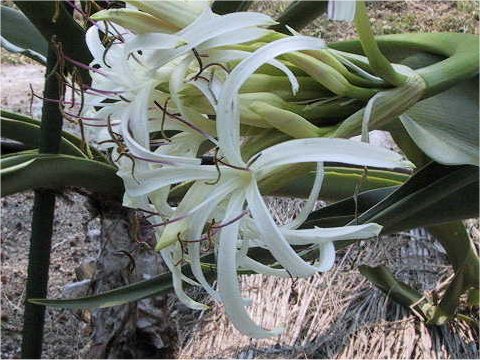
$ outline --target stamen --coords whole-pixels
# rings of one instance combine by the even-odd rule
[[[209,228],[216,229],[220,229],[224,227],[228,226],[238,221],[250,212],[247,210],[243,210],[240,214],[230,220],[229,220],[225,222],[209,226],[211,227]]]
[[[160,131],[163,138],[169,142],[173,141],[166,135],[164,128],[167,111],[167,108],[170,97],[168,97],[165,102],[162,111],[161,129]]]
[[[64,54],[63,53],[63,58],[73,64],[79,67],[99,74],[106,77],[107,75],[102,71],[96,68],[89,66],[71,58],[68,56]]]
[[[219,147],[216,147],[214,157],[214,164],[216,168],[218,175],[216,180],[212,182],[205,182],[205,184],[210,185],[215,185],[219,182],[221,177],[221,173],[220,168],[218,164],[218,157]]]
[[[170,117],[181,122],[190,128],[196,131],[214,143],[217,141],[212,137],[212,136],[201,129],[195,125],[187,121],[176,115],[169,112],[163,107],[162,107],[155,99],[154,104],[163,111]]]

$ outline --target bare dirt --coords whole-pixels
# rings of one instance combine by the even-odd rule
[[[450,275],[451,270],[440,247],[422,231],[381,238],[381,242],[362,245],[339,254],[336,267],[332,272],[294,283],[290,279],[280,280],[257,276],[243,277],[242,282],[246,295],[252,298],[255,305],[251,310],[255,319],[268,328],[282,324],[287,330],[281,338],[264,341],[254,341],[238,334],[222,313],[222,308],[213,304],[212,310],[205,313],[178,311],[171,314],[178,330],[177,358],[222,357],[257,358],[393,358],[478,358],[478,330],[462,322],[439,328],[428,328],[411,313],[392,303],[364,279],[354,268],[361,263],[373,264],[389,263],[400,277],[423,290],[434,290],[434,284]],[[1,251],[1,358],[19,358],[24,295],[33,194],[28,192],[2,198]],[[86,199],[78,194],[67,194],[67,198],[59,198],[57,202],[50,278],[49,297],[61,297],[64,285],[77,280],[75,270],[82,261],[97,254],[98,219],[93,219],[84,204]],[[392,2],[374,2],[370,5],[376,33],[393,33],[413,31],[446,31],[478,33],[478,4],[474,1],[396,1]],[[82,358],[91,332],[87,314],[47,309],[44,352],[44,358]],[[30,114],[29,83],[40,95],[43,87],[43,68],[22,57],[6,55],[2,49],[2,65],[0,73],[2,108]],[[351,25],[346,23],[330,23],[323,16],[304,32],[312,34],[321,34],[328,42],[351,37],[355,34]],[[294,213],[295,202],[276,199],[273,206],[282,218]],[[263,2],[257,6],[270,12],[278,12],[287,5]],[[469,232],[478,240],[478,221],[468,222]],[[32,105],[32,115],[39,117],[42,103],[35,98]]]

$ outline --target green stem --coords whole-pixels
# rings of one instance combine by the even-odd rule
[[[46,297],[48,286],[48,275],[50,259],[52,230],[55,205],[55,193],[49,190],[36,190],[34,200],[28,269],[28,274],[26,290],[26,299],[33,298]],[[45,307],[26,302],[25,307],[22,346],[22,358],[41,358],[42,347],[45,311]],[[57,153],[60,147],[62,124],[62,117],[57,103],[44,101],[42,111],[41,136],[39,147],[39,153]],[[59,99],[61,90],[58,80],[54,74],[57,58],[51,43],[48,52],[44,96],[50,99]]]
[[[362,47],[366,56],[368,57],[371,67],[375,73],[387,82],[395,86],[401,85],[405,82],[406,77],[396,72],[386,57],[381,52],[376,42],[369,20],[365,3],[364,1],[357,1],[357,5],[355,19],[355,26],[361,42]]]

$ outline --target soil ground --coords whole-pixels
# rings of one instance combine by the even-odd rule
[[[359,276],[358,271],[350,271],[360,255],[363,262],[374,264],[384,260],[393,263],[395,259],[402,258],[397,272],[418,285],[427,274],[435,273],[430,284],[449,276],[450,270],[441,251],[425,234],[416,232],[382,239],[383,246],[366,246],[338,255],[336,268],[331,274],[321,275],[296,284],[286,281],[271,280],[255,276],[243,280],[245,290],[255,303],[268,303],[253,309],[255,319],[270,327],[281,322],[287,325],[288,335],[269,342],[256,342],[236,334],[217,306],[205,315],[189,312],[177,316],[177,325],[179,332],[178,357],[239,357],[243,358],[264,357],[352,357],[362,358],[378,356],[471,358],[478,357],[478,333],[462,323],[439,329],[428,329],[408,313],[391,303]],[[27,193],[2,198],[1,251],[1,321],[1,358],[19,358],[24,295],[33,193]],[[383,1],[371,3],[371,16],[375,21],[376,34],[418,31],[445,31],[478,33],[478,3],[474,1]],[[57,201],[49,293],[50,297],[61,297],[64,285],[76,280],[75,270],[81,262],[97,253],[98,222],[90,216],[85,204],[85,198],[77,194],[69,194]],[[42,67],[21,56],[12,56],[3,50],[0,80],[2,85],[1,102],[2,108],[30,114],[29,83],[37,93],[41,95],[44,74]],[[48,309],[45,333],[44,358],[80,358],[91,331],[87,319],[69,311]],[[305,29],[305,33],[322,35],[328,42],[354,36],[351,24],[329,22],[323,17]],[[286,7],[285,3],[262,2],[254,6],[276,14]],[[292,201],[286,202],[273,200],[275,210],[292,215]],[[41,108],[40,101],[33,99],[32,114],[38,118]],[[472,221],[469,226],[471,233],[478,238],[478,222]],[[299,294],[295,302],[290,298],[295,285]],[[271,293],[276,294],[276,303],[269,302]],[[396,325],[402,325],[401,332]]]

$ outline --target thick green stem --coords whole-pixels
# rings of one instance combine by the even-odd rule
[[[358,34],[365,54],[368,58],[371,67],[375,73],[387,82],[395,86],[401,85],[405,82],[406,77],[396,72],[386,57],[381,52],[377,44],[372,30],[370,25],[365,3],[364,1],[357,1],[355,20],[356,29]]]
[[[47,294],[52,232],[55,204],[55,193],[49,190],[35,190],[29,258],[26,292],[26,299],[33,298],[44,298]],[[41,358],[45,310],[45,307],[26,302],[25,307],[22,346],[22,358]],[[62,117],[57,103],[44,101],[42,110],[41,137],[39,147],[39,153],[57,153],[60,147],[62,123]],[[45,98],[54,99],[59,99],[60,91],[60,85],[57,77],[53,74],[57,60],[52,44],[49,45],[44,93]]]

